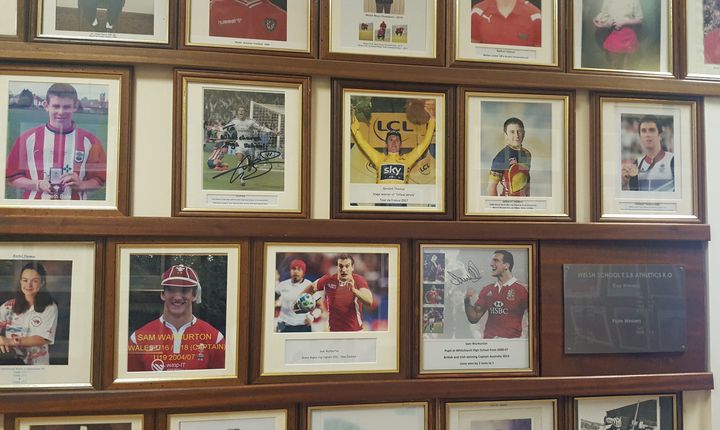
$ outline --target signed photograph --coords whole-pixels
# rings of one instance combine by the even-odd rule
[[[310,52],[310,29],[311,15],[314,10],[313,2],[305,0],[186,0],[184,43],[188,46],[234,48],[271,51]]]
[[[224,429],[253,430],[286,430],[287,417],[288,413],[287,410],[265,410],[261,411],[225,412],[186,414],[169,414],[167,420],[167,430],[220,430]]]
[[[0,288],[0,388],[59,387],[90,387],[92,374],[92,325],[87,324],[87,316],[93,314],[95,282],[94,272],[95,242],[29,242],[21,243],[5,242],[0,247],[0,277],[3,281]]]
[[[445,212],[445,98],[445,93],[378,91],[344,88],[343,92],[342,157],[342,211],[439,213]]]
[[[170,26],[170,0],[38,0],[37,38],[64,39],[110,42],[158,44],[168,44],[170,40],[169,30]]]
[[[413,0],[411,8],[409,0],[364,0],[348,2],[349,1],[336,0],[329,2],[329,36],[328,47],[329,53],[421,58],[436,58],[437,2],[433,0]]]
[[[557,400],[521,400],[519,401],[473,402],[446,403],[446,429],[451,430],[558,430],[557,415]]]
[[[143,430],[144,419],[143,415],[130,415],[104,416],[101,415],[97,416],[74,416],[52,417],[18,418],[15,421],[15,429],[18,430]]]
[[[118,318],[116,382],[138,382],[150,380],[200,379],[210,377],[232,377],[236,375],[237,346],[238,278],[239,247],[191,246],[145,246],[118,245],[117,295],[119,312]]]
[[[630,99],[606,97],[600,96],[600,164],[602,174],[600,220],[630,219],[645,220],[656,220],[671,219],[679,221],[692,222],[698,220],[698,175],[695,169],[697,154],[696,102],[692,100]]]
[[[308,408],[308,417],[307,430],[364,430],[387,429],[418,430],[428,430],[428,403],[399,403],[397,404],[382,404],[312,407]]]
[[[573,28],[574,64],[575,69],[607,70],[637,73],[672,74],[672,23],[671,2],[667,0],[583,0],[574,2]]]
[[[533,246],[529,245],[426,245],[421,245],[422,266],[421,311],[421,373],[533,372],[533,359],[532,340],[534,336]],[[495,353],[502,348],[503,354]]]
[[[328,244],[291,244],[267,243],[265,249],[265,284],[263,296],[263,375],[282,374],[332,373],[372,371],[396,371],[398,351],[399,247],[394,245]]]
[[[570,94],[549,94],[543,95],[527,94],[465,92],[465,216],[484,216],[501,215],[517,217],[569,217],[571,212],[569,172],[571,159],[569,135],[570,131],[569,117]]]
[[[456,10],[454,23],[455,31],[455,60],[541,65],[554,66],[558,64],[557,42],[557,20],[556,1],[550,0],[454,0]]]
[[[117,211],[119,202],[119,183],[118,160],[120,156],[121,77],[107,74],[81,74],[50,76],[30,71],[24,75],[0,72],[0,94],[4,94],[6,102],[0,104],[0,135],[5,141],[0,147],[0,159],[5,160],[5,181],[0,182],[0,206],[7,208],[87,209]]]
[[[185,73],[181,71],[178,75],[179,85],[178,91],[182,91],[182,123],[176,155],[181,158],[182,170],[175,173],[182,190],[179,206],[180,213],[212,212],[242,214],[262,212],[286,214],[303,212],[303,179],[308,176],[303,172],[303,148],[308,131],[303,129],[303,106],[306,81],[254,81]]]
[[[676,397],[672,395],[644,395],[640,396],[623,396],[575,398],[575,430],[623,430],[627,429],[652,430],[675,430],[677,425],[676,406]]]

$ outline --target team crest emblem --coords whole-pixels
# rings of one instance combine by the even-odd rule
[[[75,150],[74,161],[77,163],[82,163],[85,159],[85,152],[80,150],[76,151]]]
[[[201,361],[204,360],[205,357],[204,352],[206,348],[206,345],[204,344],[200,344],[199,346],[198,344],[198,349],[197,360]]]
[[[276,30],[277,25],[277,20],[273,18],[266,18],[264,22],[266,30],[271,32]]]
[[[515,295],[516,295],[514,290],[509,290],[507,293],[507,300],[510,301],[514,301],[515,299]]]
[[[42,323],[42,319],[39,317],[34,317],[31,321],[32,326],[35,327],[39,327]]]
[[[665,167],[667,167],[663,164],[662,164],[658,166],[659,168],[659,170],[661,173],[665,171]]]

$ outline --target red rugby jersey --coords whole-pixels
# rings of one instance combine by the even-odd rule
[[[353,294],[349,283],[341,283],[337,275],[332,275],[326,274],[317,281],[317,290],[325,292],[325,298],[329,313],[329,323],[330,331],[357,331],[362,330],[362,302]],[[353,274],[355,288],[360,289],[368,289],[367,283],[364,277]]]
[[[522,334],[522,323],[523,317],[528,307],[528,290],[513,277],[509,282],[499,288],[497,283],[485,286],[481,291],[475,304],[488,313],[487,321],[484,332],[484,338],[519,338]]]
[[[210,23],[209,32],[210,36],[250,39],[287,41],[287,12],[268,0],[212,0],[210,6]]]

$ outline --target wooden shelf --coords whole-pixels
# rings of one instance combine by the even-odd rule
[[[204,388],[167,388],[152,390],[62,391],[24,392],[0,393],[0,401],[3,413],[63,412],[83,408],[69,405],[89,405],[94,410],[101,410],[108,413],[142,409],[160,409],[177,408],[182,400],[183,409],[197,408],[218,409],[240,405],[244,407],[269,407],[294,403],[311,403],[376,402],[380,400],[384,402],[423,400],[437,398],[445,400],[523,398],[578,396],[585,395],[663,393],[713,389],[713,377],[711,373],[688,373],[682,374],[565,377],[493,378],[480,379],[476,378],[331,383],[323,382]]]
[[[583,89],[588,90],[642,92],[665,94],[720,96],[720,86],[713,82],[646,76],[609,76],[605,74],[509,69],[503,69],[479,64],[475,67],[418,66],[381,63],[373,63],[371,56],[364,62],[345,61],[210,51],[88,45],[40,42],[0,42],[0,59],[13,61],[44,62],[60,61],[64,64],[76,63],[91,64],[167,65],[177,67],[264,73],[279,71],[283,74],[310,76],[329,76],[335,78],[406,82],[421,82],[432,84],[465,85],[504,88]]]
[[[80,223],[77,217],[59,216],[2,216],[0,220],[0,235],[11,236],[88,236],[101,237],[117,236],[140,237],[197,237],[226,239],[230,236],[236,238],[258,238],[279,241],[315,240],[320,241],[357,241],[359,237],[363,240],[390,241],[410,239],[439,240],[515,241],[543,240],[684,241],[710,241],[710,226],[705,224],[648,224],[604,223],[554,223],[457,221],[325,220],[209,218],[193,217],[83,217]]]

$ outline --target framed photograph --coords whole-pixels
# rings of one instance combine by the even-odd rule
[[[433,87],[421,91],[418,86],[394,84],[364,88],[352,87],[348,84],[335,82],[335,137],[340,144],[334,146],[334,181],[333,200],[336,217],[358,217],[359,213],[382,212],[386,217],[392,214],[422,214],[424,218],[449,218],[452,214],[448,185],[452,183],[448,170],[448,159],[452,159],[448,152],[446,121],[446,106],[451,105],[447,88]]]
[[[420,374],[510,373],[531,374],[536,371],[536,299],[534,246],[530,244],[489,244],[479,245],[457,244],[421,244],[420,249],[421,268],[419,276],[421,309],[419,313],[420,341]]]
[[[322,39],[322,53],[324,58],[329,58],[365,60],[367,56],[381,57],[389,62],[407,62],[431,64],[442,64],[444,60],[444,45],[441,38],[444,31],[444,8],[438,5],[438,0],[363,0],[350,2],[339,0],[327,0],[323,9],[323,23],[322,30],[327,36]]]
[[[703,0],[692,2],[686,2],[686,38],[687,72],[688,76],[705,78],[720,79],[720,4],[715,0]]]
[[[3,281],[0,288],[0,388],[14,389],[21,388],[91,388],[93,372],[93,311],[95,303],[95,242],[5,242],[0,245],[0,277]]]
[[[13,68],[0,66],[0,95],[8,102],[0,104],[0,137],[5,141],[0,147],[0,159],[5,160],[4,180],[0,186],[0,207],[5,212],[27,213],[27,209],[64,209],[78,214],[123,215],[128,211],[128,172],[129,158],[128,133],[129,69],[97,69],[86,67],[81,70],[59,69],[55,70],[30,67]]]
[[[181,20],[184,24],[184,31],[181,37],[184,47],[239,49],[273,52],[284,55],[291,54],[304,54],[309,57],[313,52],[317,36],[313,30],[315,27],[317,2],[310,0],[261,0],[247,1],[225,0],[183,0]]]
[[[577,0],[572,2],[573,66],[576,70],[608,71],[673,76],[673,50],[672,19],[674,13],[671,0]]]
[[[399,371],[399,318],[400,264],[399,245],[383,244],[298,244],[265,243],[265,250],[262,316],[261,376],[345,373],[395,373]]]
[[[428,403],[398,403],[396,404],[373,404],[312,407],[308,407],[308,417],[307,430],[365,429],[378,429],[382,428],[389,429],[393,428],[407,430],[428,430]]]
[[[90,41],[94,43],[107,44],[150,44],[169,47],[174,43],[174,37],[176,5],[174,1],[166,0],[38,0],[33,6],[36,18],[34,36],[37,40]]]
[[[167,420],[167,430],[205,430],[209,428],[218,429],[267,430],[286,430],[288,410],[266,410],[264,411],[224,412],[185,414],[169,414]]]
[[[144,426],[144,415],[117,415],[113,416],[79,416],[45,417],[19,418],[15,419],[15,430],[55,430],[62,429],[105,430],[109,429],[116,430],[143,430]]]
[[[471,62],[489,62],[551,67],[559,67],[559,53],[558,0],[451,0],[454,8],[453,28],[454,38],[454,61]]]
[[[555,399],[548,400],[534,400],[483,402],[474,402],[446,403],[446,425],[448,430],[558,430],[557,403]]]
[[[310,167],[309,163],[310,115],[309,78],[277,77],[223,73],[176,71],[176,87],[175,192],[174,215],[215,215],[308,217]]]
[[[574,398],[574,430],[596,429],[611,430],[636,429],[659,430],[674,430],[678,429],[677,406],[676,395],[652,395],[597,397]]]
[[[117,246],[116,285],[115,364],[115,383],[237,378],[238,349],[239,281],[240,245],[223,245],[178,244],[152,245],[120,244]]]
[[[700,162],[702,145],[698,144],[698,130],[703,129],[698,124],[698,101],[694,99],[645,99],[595,95],[594,102],[597,108],[596,121],[599,134],[596,140],[595,157],[596,180],[595,219],[601,221],[644,221],[701,222],[703,218],[702,200],[703,178]]]
[[[0,17],[0,41],[5,40],[20,40],[24,39],[25,33],[25,23],[27,2],[23,0],[0,0],[0,7],[3,11],[3,13]]]
[[[515,93],[493,93],[472,91],[463,89],[464,103],[463,127],[464,137],[463,159],[465,164],[463,185],[464,193],[462,217],[468,219],[498,217],[504,219],[574,220],[574,144],[573,140],[574,130],[573,118],[574,106],[572,93],[519,94]]]

